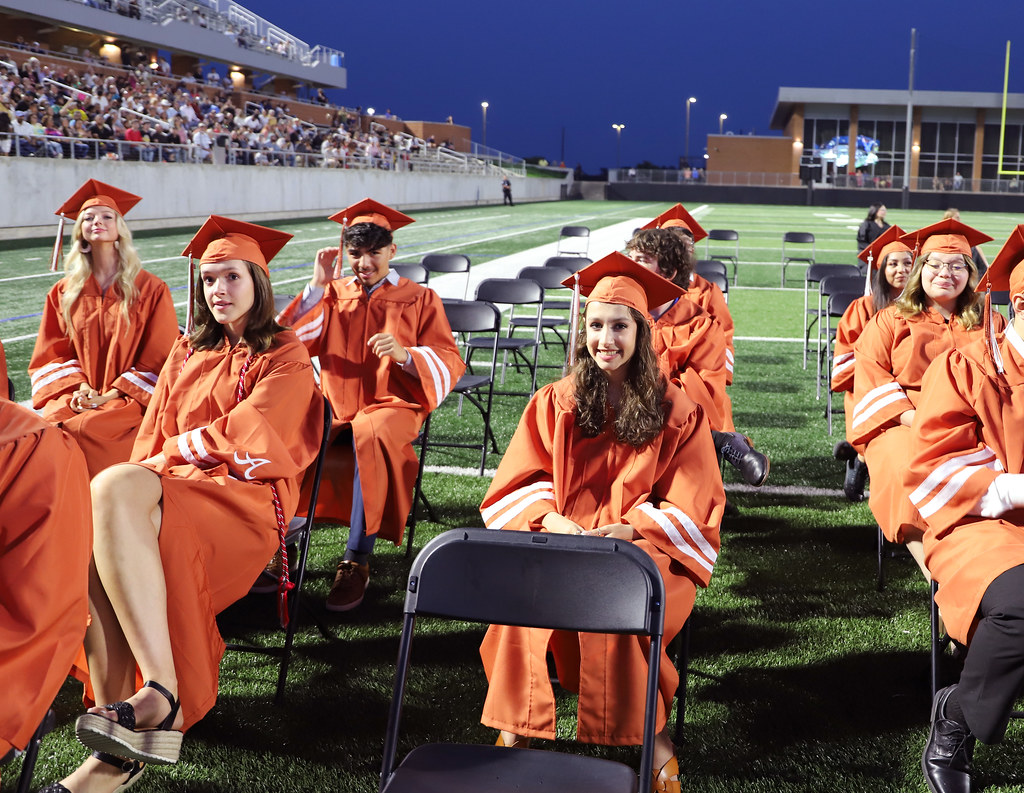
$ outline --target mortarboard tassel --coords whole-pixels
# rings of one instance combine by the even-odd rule
[[[576,344],[576,340],[578,333],[579,319],[580,297],[579,272],[577,271],[573,273],[573,294],[570,307],[569,326],[569,332],[567,350],[567,361],[562,375],[567,374],[575,363]]]
[[[1004,374],[1005,370],[1002,358],[996,342],[994,328],[991,319],[992,308],[991,307],[991,281],[987,285],[984,307],[983,330],[989,352],[995,369],[998,374]]]
[[[189,252],[188,277],[188,291],[185,332],[185,336],[190,336],[192,332],[194,323],[195,278],[195,269],[193,256]]]
[[[58,264],[62,257],[62,251],[63,235],[65,223],[65,215],[62,213],[59,218],[58,229],[53,250],[50,268],[50,272],[58,272]]]
[[[867,259],[867,267],[865,275],[864,296],[870,296],[871,292],[871,276],[873,268],[873,264],[874,258],[873,253],[869,252]]]

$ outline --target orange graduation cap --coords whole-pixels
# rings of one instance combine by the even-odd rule
[[[993,239],[993,238],[957,220],[948,218],[904,235],[900,240],[914,251],[915,258],[935,252],[970,256],[971,248]]]
[[[707,236],[707,233],[681,204],[677,204],[640,228],[649,229],[679,227],[689,231],[692,235],[695,243]]]
[[[186,324],[187,332],[191,332],[195,283],[194,272],[194,259],[198,258],[201,263],[210,263],[238,259],[253,262],[269,276],[268,264],[294,235],[266,227],[211,214],[180,254],[189,257],[189,297]]]
[[[1016,226],[992,262],[988,270],[977,287],[977,291],[985,291],[989,286],[996,291],[1009,291],[1011,295],[1024,293],[1024,269],[1017,266],[1024,261],[1024,224]]]
[[[907,234],[896,224],[890,226],[876,239],[858,254],[858,258],[865,262],[868,266],[865,276],[865,295],[870,294],[870,282],[872,271],[880,268],[882,263],[889,254],[895,252],[904,252],[913,253],[912,249],[901,239]]]
[[[393,231],[415,222],[413,218],[371,199],[366,198],[330,216],[329,219],[346,227],[360,223],[372,223]]]
[[[613,252],[576,272],[561,282],[565,286],[572,288],[574,293],[570,313],[570,338],[575,338],[579,319],[579,299],[581,294],[593,301],[625,305],[635,309],[645,316],[649,314],[649,307],[656,307],[686,294],[681,287],[638,264],[620,252]],[[574,344],[569,344],[568,366],[574,363]]]
[[[140,196],[128,192],[94,179],[89,179],[68,199],[54,213],[60,217],[51,263],[51,271],[56,272],[62,247],[64,225],[66,220],[76,220],[81,212],[93,206],[103,206],[111,208],[123,216],[142,200]]]

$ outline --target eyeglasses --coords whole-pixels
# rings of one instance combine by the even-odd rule
[[[956,276],[962,275],[968,271],[968,265],[961,263],[949,263],[929,260],[924,263],[934,275],[938,275],[944,268],[948,269],[950,274]]]

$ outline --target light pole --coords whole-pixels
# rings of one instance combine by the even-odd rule
[[[695,97],[691,97],[687,99],[686,108],[685,142],[684,153],[684,158],[688,166],[689,164],[689,150],[690,128],[690,106],[697,101]]]
[[[722,135],[723,133],[723,127],[724,121],[729,117],[725,113],[721,113],[719,117],[719,134]]]
[[[490,104],[486,101],[481,102],[482,114],[482,144],[486,149],[487,143],[487,110]]]
[[[613,124],[612,128],[616,130],[617,136],[617,168],[621,168],[621,133],[625,126],[624,124]]]

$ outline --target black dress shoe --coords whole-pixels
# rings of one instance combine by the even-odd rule
[[[864,498],[864,491],[868,475],[867,464],[855,457],[847,461],[847,466],[843,486],[844,493],[848,499],[853,502],[861,502]]]
[[[712,431],[716,449],[726,461],[740,472],[744,480],[749,484],[756,487],[763,485],[769,473],[770,463],[767,456],[755,450],[749,440],[740,433],[732,432],[722,432]]]
[[[975,740],[967,724],[947,718],[945,714],[946,701],[957,688],[956,683],[937,692],[933,702],[930,733],[922,757],[922,770],[931,793],[969,793],[972,789],[972,762]]]
[[[846,440],[841,440],[835,444],[833,451],[834,458],[838,460],[850,460],[856,458],[857,453],[854,447]]]

